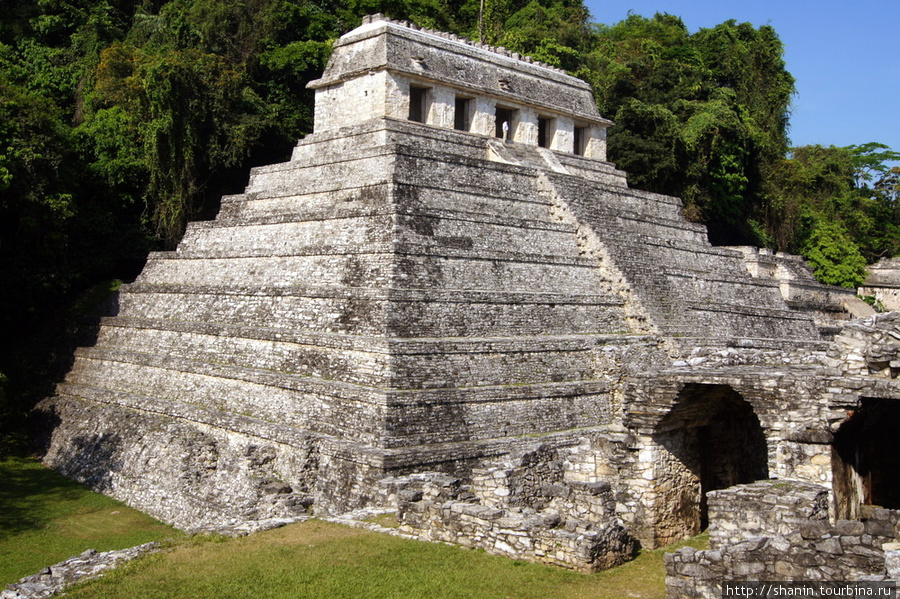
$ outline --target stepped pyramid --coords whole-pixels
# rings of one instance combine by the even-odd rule
[[[818,351],[824,344],[811,315],[786,305],[776,281],[750,275],[740,250],[710,247],[704,227],[684,221],[679,199],[628,188],[624,174],[605,160],[605,130],[612,124],[597,113],[588,85],[562,72],[498,49],[374,17],[339,40],[323,77],[310,85],[316,89],[315,133],[298,142],[290,162],[253,169],[245,193],[224,198],[216,220],[191,223],[177,251],[152,254],[139,278],[119,291],[117,314],[103,319],[93,346],[78,349],[74,366],[55,394],[39,407],[48,425],[46,463],[184,529],[313,511],[333,513],[379,503],[383,477],[435,470],[459,476],[540,442],[549,448],[584,446],[585,435],[622,426],[631,377],[670,368],[699,347],[751,346],[764,349]]]

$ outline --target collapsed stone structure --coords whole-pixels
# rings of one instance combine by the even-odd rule
[[[871,503],[900,509],[900,485],[889,480],[897,465],[884,455],[894,439],[881,428],[897,424],[893,329],[846,320],[858,307],[852,293],[818,285],[798,259],[753,249],[710,247],[703,227],[684,220],[679,199],[628,188],[625,175],[605,160],[605,130],[612,124],[597,113],[588,85],[562,72],[505,51],[374,17],[341,38],[316,89],[315,133],[298,142],[290,162],[254,169],[244,194],[226,197],[215,221],[191,223],[177,251],[152,254],[137,281],[120,289],[114,315],[103,319],[91,346],[79,349],[67,379],[37,408],[46,425],[46,464],[185,529],[313,511],[335,513],[372,505],[396,507],[405,531],[590,571],[629,559],[637,545],[655,547],[698,532],[709,522],[711,492],[766,479],[798,479],[833,489],[832,516],[852,519]],[[877,328],[884,339],[877,357],[866,349]]]
[[[867,278],[859,290],[860,295],[874,298],[885,310],[892,311],[900,309],[900,259],[894,258],[892,259],[882,259],[868,268]]]

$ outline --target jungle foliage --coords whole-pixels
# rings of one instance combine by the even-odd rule
[[[188,220],[213,216],[221,194],[241,191],[250,166],[286,160],[293,144],[312,128],[312,95],[304,85],[322,72],[333,40],[374,11],[506,47],[568,70],[592,84],[601,114],[617,122],[609,136],[609,157],[628,173],[633,186],[683,197],[688,218],[708,225],[710,238],[716,244],[759,244],[807,255],[824,281],[852,286],[858,283],[864,263],[900,251],[897,208],[899,171],[885,166],[899,155],[878,143],[844,148],[789,148],[788,126],[794,81],[782,60],[782,44],[773,28],[732,21],[690,33],[678,17],[661,13],[649,18],[633,15],[614,25],[595,25],[581,0],[483,0],[483,18],[479,21],[480,0],[19,0],[0,17],[0,290],[0,413],[21,413],[46,390],[36,383],[53,379],[54,350],[63,342],[78,298],[99,282],[136,276],[149,250],[174,248]]]

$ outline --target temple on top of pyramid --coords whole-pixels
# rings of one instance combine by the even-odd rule
[[[841,540],[869,560],[833,570],[844,581],[885,568],[884,535],[900,517],[899,434],[900,321],[888,315],[849,320],[868,308],[849,291],[818,284],[801,259],[754,248],[712,247],[703,226],[685,220],[680,199],[627,187],[626,175],[605,159],[605,130],[612,124],[598,114],[586,83],[511,53],[375,17],[341,38],[316,89],[315,132],[298,141],[290,161],[252,169],[245,192],[223,198],[216,220],[190,223],[176,251],[152,253],[138,279],[120,289],[112,313],[100,321],[90,342],[77,350],[68,376],[35,411],[43,420],[43,460],[55,469],[184,529],[219,529],[227,525],[265,526],[313,514],[334,515],[362,508],[394,511],[406,534],[484,548],[491,552],[591,571],[629,560],[636,548],[660,546],[710,528],[714,552],[680,551],[669,575],[689,597],[718,596],[716,589],[694,587],[685,572],[705,572],[701,585],[753,556],[720,557],[749,536],[772,538],[772,557],[821,555],[818,546],[866,523],[839,524],[838,519],[881,518],[875,533]],[[812,522],[818,536],[784,536]],[[797,561],[797,577],[813,576]]]
[[[612,123],[598,114],[590,87],[586,83],[559,70],[499,49],[471,43],[455,36],[404,26],[376,15],[365,18],[362,25],[339,39],[322,77],[308,86],[316,90],[315,131],[320,132],[359,124],[377,118],[408,119],[437,127],[480,134],[602,160],[606,159],[606,129]]]

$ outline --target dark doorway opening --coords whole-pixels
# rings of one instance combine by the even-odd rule
[[[425,123],[428,112],[428,88],[410,86],[409,97],[409,112],[408,117],[410,121]]]
[[[553,134],[553,128],[554,120],[549,118],[539,117],[538,120],[538,146],[544,148],[549,148],[550,146]]]
[[[654,439],[664,450],[656,475],[659,498],[657,520],[657,538],[664,543],[698,533],[708,526],[707,494],[711,491],[768,478],[768,447],[762,427],[751,405],[728,385],[687,384],[682,390],[673,408],[659,423]]]
[[[846,519],[859,517],[859,506],[864,505],[875,505],[890,509],[900,509],[900,400],[877,398],[861,398],[858,408],[851,412],[835,434],[832,449],[833,484],[837,516]]]
[[[462,131],[469,131],[471,127],[471,108],[472,100],[458,96],[455,98],[454,115],[454,129]]]
[[[587,144],[589,137],[588,128],[576,126],[574,130],[573,153],[580,156],[586,156]]]

